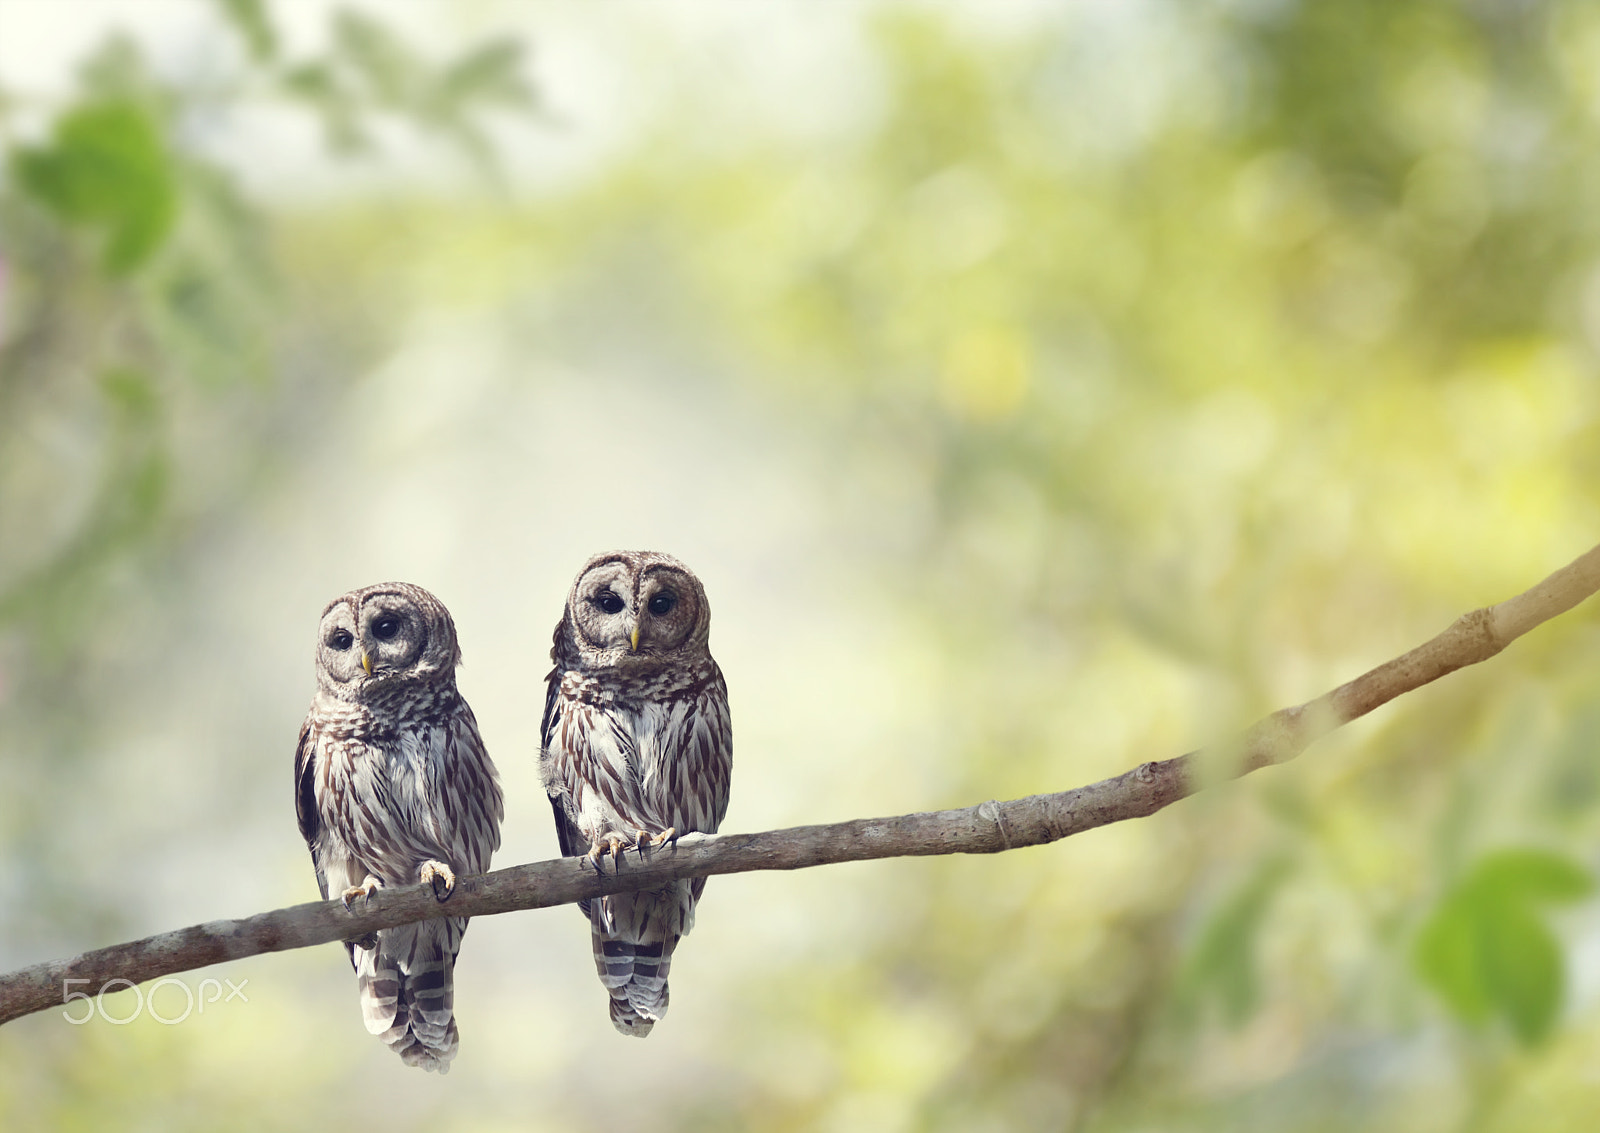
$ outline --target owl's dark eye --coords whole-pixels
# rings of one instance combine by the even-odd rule
[[[400,617],[390,614],[385,614],[375,620],[372,627],[374,635],[381,640],[388,640],[394,638],[400,630],[401,622]]]
[[[624,607],[624,603],[622,599],[610,591],[605,591],[596,596],[593,600],[594,604],[606,614],[615,614],[622,611]]]
[[[328,636],[327,644],[336,651],[344,651],[349,649],[353,643],[353,635],[346,629],[336,629]]]
[[[652,615],[661,616],[665,615],[671,611],[677,603],[677,599],[675,595],[669,592],[661,592],[652,597],[648,604],[648,610]]]

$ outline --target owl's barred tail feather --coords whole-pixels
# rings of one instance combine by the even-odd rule
[[[364,1021],[369,1032],[378,1036],[408,1064],[445,1074],[458,1051],[458,1031],[453,1015],[453,965],[466,924],[465,918],[442,918],[380,931],[375,949],[356,949],[353,954]]]
[[[692,928],[695,896],[691,882],[676,882],[661,889],[625,894],[616,894],[593,900],[589,905],[593,951],[598,976],[610,995],[610,1016],[619,1033],[642,1038],[648,1035],[656,1022],[665,1016],[669,1002],[668,980],[673,953],[680,939]]]
[[[672,950],[677,941],[676,937],[649,943],[635,943],[609,936],[596,926],[591,934],[598,975],[611,996],[610,1015],[615,1028],[623,1034],[643,1038],[666,1013],[669,1002],[668,976],[670,972]]]

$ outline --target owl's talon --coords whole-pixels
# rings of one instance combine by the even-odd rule
[[[597,872],[603,873],[603,859],[608,855],[612,856],[619,865],[625,849],[636,848],[638,844],[629,836],[620,832],[612,831],[594,840],[587,856],[594,865]]]
[[[442,903],[448,900],[452,894],[456,884],[456,878],[450,866],[437,860],[428,860],[422,864],[419,870],[419,883],[430,884],[433,890],[436,901]]]
[[[652,849],[676,840],[677,834],[675,828],[669,827],[665,831],[652,835],[641,829],[637,833],[637,847],[642,857]]]
[[[383,887],[381,881],[374,876],[368,875],[361,885],[348,887],[343,893],[341,899],[343,906],[347,911],[351,911],[353,901],[359,897],[364,903],[370,900],[372,893]]]
[[[633,842],[629,837],[618,832],[611,832],[595,840],[587,856],[594,865],[597,871],[603,873],[603,860],[608,854],[619,862],[625,849],[633,847]]]

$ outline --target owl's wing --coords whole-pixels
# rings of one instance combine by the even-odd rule
[[[726,812],[730,793],[732,753],[732,731],[725,684],[720,672],[713,666],[712,674],[696,693],[675,704],[668,722],[668,733],[664,740],[664,749],[674,754],[669,791],[672,825],[680,831],[716,832]]]
[[[446,737],[447,757],[439,765],[444,776],[437,789],[448,821],[447,850],[459,867],[479,873],[488,870],[492,853],[500,844],[499,828],[504,814],[502,793],[497,773],[482,740],[472,711],[463,699],[449,718]]]
[[[730,794],[732,755],[732,733],[726,686],[720,671],[713,662],[711,677],[696,695],[683,701],[673,718],[673,749],[679,753],[677,785],[672,792],[673,824],[681,832],[692,830],[715,834],[726,813]],[[691,902],[698,902],[708,879],[698,876],[690,881]]]
[[[568,819],[559,797],[551,795],[549,799],[556,829],[560,851],[563,857],[575,857],[588,853],[590,847],[588,842]]]
[[[315,773],[318,736],[308,716],[299,734],[295,758],[295,803],[299,828],[310,852],[322,898],[328,899],[328,887],[325,873],[317,853],[317,845],[321,832],[321,823],[315,796]]]
[[[711,793],[712,832],[721,823],[727,812],[730,797],[733,748],[731,717],[724,680],[719,668],[715,675],[713,699],[714,709],[708,712],[712,725],[708,749],[710,753],[709,760],[713,768],[710,774],[713,785]]]
[[[561,669],[554,668],[546,675],[547,691],[546,703],[541,723],[540,736],[542,749],[548,749],[552,734],[552,719],[555,714],[561,681]]]
[[[560,725],[561,709],[560,702],[561,671],[558,667],[551,670],[547,677],[547,699],[541,725],[541,771],[545,778],[547,794],[552,810],[560,849],[563,856],[570,857],[587,853],[590,845],[569,818],[563,803],[566,796],[564,766],[571,758],[569,753],[555,751],[556,733]]]

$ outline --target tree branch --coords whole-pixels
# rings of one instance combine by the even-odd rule
[[[586,858],[567,858],[518,866],[460,879],[448,903],[438,903],[424,885],[383,890],[348,913],[338,901],[315,902],[235,920],[214,921],[34,966],[0,977],[0,1024],[62,1003],[66,979],[96,990],[113,980],[140,982],[246,956],[328,943],[379,929],[445,915],[479,916],[565,904],[606,894],[642,889],[685,877],[764,870],[790,870],[840,862],[888,857],[997,852],[1050,842],[1103,825],[1153,814],[1215,778],[1232,777],[1291,759],[1324,734],[1415,688],[1495,655],[1516,638],[1600,590],[1599,545],[1521,595],[1465,615],[1433,639],[1312,701],[1275,712],[1248,729],[1235,744],[1141,765],[1113,778],[1063,792],[951,810],[792,828],[755,834],[687,835],[671,846],[625,856],[620,867],[598,875]]]

